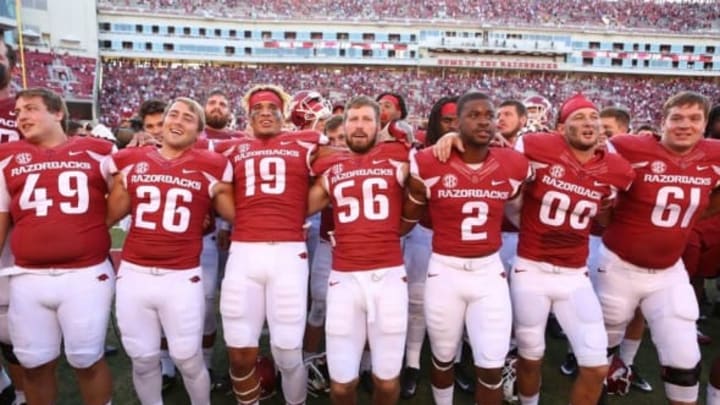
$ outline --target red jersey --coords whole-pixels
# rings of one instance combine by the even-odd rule
[[[215,141],[220,140],[226,140],[242,138],[246,138],[248,136],[244,132],[238,131],[231,131],[222,129],[220,130],[206,126],[203,132],[198,139]]]
[[[108,169],[113,173],[121,172],[131,200],[131,212],[132,222],[123,248],[122,259],[139,265],[167,269],[187,269],[199,266],[199,259],[202,248],[203,222],[211,211],[213,194],[212,189],[219,181],[232,182],[232,168],[224,156],[211,152],[192,148],[177,158],[168,160],[153,146],[125,149],[112,156]]]
[[[615,136],[609,142],[615,150],[631,163],[637,175],[635,182],[628,192],[619,197],[612,219],[603,236],[603,243],[622,259],[640,267],[658,269],[668,268],[679,260],[687,243],[689,233],[699,216],[709,204],[709,195],[717,187],[720,180],[720,142],[713,140],[702,140],[687,154],[680,156],[667,149],[654,136]]]
[[[24,138],[21,134],[17,127],[15,113],[15,98],[10,97],[0,100],[0,143],[5,143],[19,140]]]
[[[336,163],[323,174],[323,180],[331,200],[335,230],[334,236],[336,244],[333,250],[333,269],[339,271],[364,271],[403,265],[403,259],[399,233],[404,190],[405,174],[403,170],[408,154],[408,148],[399,142],[380,143],[366,154],[338,154]]]
[[[523,151],[535,170],[535,180],[527,185],[523,198],[518,246],[518,256],[528,259],[552,264],[558,266],[579,268],[586,265],[588,254],[588,241],[592,220],[606,200],[614,199],[619,191],[628,189],[634,178],[634,173],[629,163],[618,155],[597,149],[594,157],[586,163],[579,163],[561,134],[547,134],[531,134],[520,137],[515,146],[516,150]]]
[[[433,228],[432,251],[443,255],[459,257],[483,257],[498,251],[501,245],[501,226],[504,216],[504,203],[514,197],[522,184],[531,176],[532,172],[528,161],[523,155],[510,149],[498,148],[490,148],[486,159],[476,169],[464,162],[458,153],[453,152],[447,163],[442,163],[435,158],[429,149],[421,151],[411,158],[411,173],[423,182],[427,188],[428,209]]]
[[[296,241],[306,241],[303,229],[307,208],[307,197],[311,172],[310,163],[312,154],[320,139],[320,133],[313,131],[302,131],[298,133],[282,133],[267,139],[259,138],[249,138],[221,142],[215,145],[215,150],[228,157],[234,168],[236,217],[231,240],[245,242]]]
[[[16,265],[28,268],[80,268],[98,264],[106,260],[110,245],[110,239],[105,220],[109,176],[102,171],[100,162],[113,151],[114,145],[104,140],[88,137],[71,137],[63,144],[50,149],[40,148],[24,140],[0,145],[0,173],[4,187],[0,187],[0,211],[9,212],[14,224],[10,242]]]

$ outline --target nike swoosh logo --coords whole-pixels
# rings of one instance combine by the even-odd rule
[[[506,182],[504,180],[500,180],[498,181],[492,180],[491,183],[492,186],[497,186],[504,183]]]
[[[608,272],[604,269],[598,268],[597,271],[599,273],[605,273]]]
[[[709,168],[709,166],[704,166],[698,165],[697,168],[698,171],[703,171]]]
[[[435,277],[439,275],[439,273],[428,273],[427,276],[427,278],[430,278]]]
[[[373,160],[372,163],[376,165],[379,164],[380,164],[386,161],[387,160]]]
[[[516,273],[520,273],[527,272],[527,270],[523,269],[517,269],[517,268],[513,270],[515,274]]]
[[[184,174],[190,174],[195,173],[198,171],[186,169],[183,169],[182,172]]]
[[[292,141],[281,141],[280,144],[281,146],[285,146],[295,143]]]
[[[84,151],[69,151],[69,155],[72,156],[76,156],[84,153]]]
[[[340,283],[339,281],[329,281],[328,285],[331,287],[336,285]]]
[[[603,187],[608,185],[605,183],[600,182],[596,181],[594,181],[594,186],[597,187]]]

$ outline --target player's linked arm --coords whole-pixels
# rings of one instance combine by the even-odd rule
[[[329,196],[324,184],[324,176],[318,176],[309,190],[308,195],[308,206],[306,215],[311,216],[325,208],[330,202]]]
[[[720,212],[720,188],[716,188],[710,195],[710,202],[706,210],[702,213],[701,218],[707,218],[716,215]]]
[[[112,188],[107,198],[107,208],[106,223],[108,227],[112,227],[114,225],[121,219],[130,213],[130,196],[125,186],[123,173],[119,172],[113,176]]]
[[[234,192],[232,183],[224,182],[218,182],[214,185],[213,192],[213,205],[215,212],[221,216],[226,221],[231,224],[234,223],[235,211]]]
[[[12,223],[9,212],[0,212],[0,251],[3,249],[6,242],[7,236]]]
[[[425,213],[427,201],[426,191],[426,187],[422,180],[414,176],[409,176],[406,185],[406,192],[403,207],[400,229],[400,234],[404,235],[408,233]]]

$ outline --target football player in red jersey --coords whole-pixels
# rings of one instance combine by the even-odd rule
[[[399,374],[402,366],[408,313],[408,294],[399,233],[404,185],[407,175],[407,145],[399,142],[378,143],[380,106],[367,96],[357,96],[347,104],[345,112],[345,129],[350,152],[338,155],[310,190],[308,198],[308,213],[314,213],[331,203],[335,226],[332,270],[328,282],[326,332],[327,357],[331,381],[331,399],[334,404],[357,404],[356,390],[361,357],[364,346],[368,341],[372,360],[373,386],[373,404],[395,404],[399,396]]]
[[[720,182],[720,142],[703,139],[710,104],[704,96],[690,92],[682,92],[670,97],[662,107],[662,131],[659,139],[652,136],[627,136],[613,137],[608,144],[632,164],[637,176],[630,190],[619,197],[604,235],[600,253],[598,279],[598,292],[603,310],[610,348],[619,345],[628,322],[632,319],[635,308],[639,305],[647,321],[659,356],[666,395],[672,405],[697,403],[700,368],[700,353],[697,340],[695,323],[698,317],[698,307],[681,258],[693,225],[707,207],[714,211],[718,208],[717,199],[709,199]]]
[[[513,266],[511,284],[515,334],[518,345],[518,385],[521,404],[538,404],[539,398],[541,363],[545,348],[544,334],[548,313],[552,309],[566,333],[580,365],[579,374],[571,393],[570,403],[594,403],[598,400],[607,368],[607,360],[605,350],[606,338],[600,306],[589,279],[587,266],[588,242],[591,220],[623,190],[631,186],[634,174],[629,163],[617,155],[596,147],[600,136],[600,121],[597,107],[580,94],[568,99],[561,108],[558,121],[557,133],[540,133],[521,136],[514,148],[524,153],[536,170],[536,179],[525,188],[520,209],[520,228],[517,258]],[[458,141],[449,137],[442,145],[446,150],[449,143]]]
[[[205,125],[202,108],[196,101],[186,98],[179,98],[170,104],[163,118],[163,142],[159,149],[153,146],[125,149],[107,160],[108,171],[116,177],[108,201],[107,224],[111,225],[127,214],[132,214],[133,221],[123,248],[116,294],[117,316],[124,346],[133,363],[133,382],[141,404],[162,404],[161,387],[160,346],[161,330],[165,333],[171,358],[183,377],[192,404],[210,404],[210,382],[201,347],[205,303],[200,262],[204,222],[212,207],[230,222],[234,216],[234,203],[232,189],[232,167],[224,156],[192,147]]]
[[[431,377],[433,395],[436,405],[449,405],[453,403],[453,361],[465,326],[473,349],[477,384],[474,401],[478,404],[498,404],[502,402],[501,373],[510,341],[512,314],[509,291],[504,267],[500,259],[501,231],[505,202],[517,196],[521,186],[533,173],[528,161],[521,153],[508,148],[489,148],[490,144],[496,133],[494,105],[484,93],[471,92],[460,97],[457,106],[459,121],[459,137],[465,147],[462,153],[454,151],[445,165],[434,158],[431,150],[424,150],[411,157],[411,176],[403,217],[406,225],[418,221],[427,205],[433,228],[432,253],[429,263],[425,291],[425,311],[433,356]]]
[[[25,401],[25,396],[23,390],[23,383],[22,368],[13,352],[7,322],[9,290],[8,277],[0,277],[0,349],[8,363],[8,369],[12,377],[13,386],[5,371],[0,367],[0,401],[12,401],[14,396],[17,403],[22,405]],[[12,142],[21,139],[23,135],[18,131],[15,116],[15,98],[11,96],[11,88],[12,72],[16,63],[16,53],[12,47],[0,40],[0,143]],[[13,259],[9,244],[5,245],[0,256],[0,269],[13,266]]]
[[[65,131],[68,120],[67,108],[61,97],[46,89],[35,88],[19,92],[16,96],[15,112],[19,128],[26,139],[0,145],[2,186],[0,190],[0,245],[4,245],[10,221],[14,224],[10,242],[15,261],[10,278],[9,326],[15,354],[25,369],[27,403],[40,404],[56,403],[57,395],[56,369],[62,342],[69,363],[75,369],[83,402],[87,404],[107,404],[111,398],[111,375],[103,357],[105,338],[114,286],[114,272],[107,259],[111,239],[104,223],[109,176],[101,170],[101,160],[113,152],[114,146],[110,143],[90,137],[67,137]],[[63,232],[62,238],[57,235],[60,228]]]
[[[631,185],[634,174],[629,164],[620,157],[597,147],[601,129],[599,111],[594,104],[580,94],[568,99],[560,109],[556,134],[532,134],[521,137],[514,148],[523,151],[536,169],[536,180],[529,184],[523,196],[517,258],[513,266],[511,288],[514,306],[515,334],[518,345],[518,384],[520,401],[524,404],[538,404],[541,364],[544,350],[544,332],[548,312],[552,310],[566,334],[578,361],[579,373],[570,395],[570,403],[594,403],[598,400],[607,368],[607,360],[605,351],[606,337],[599,304],[588,276],[587,262],[589,237],[591,221],[617,194]]]
[[[254,137],[223,142],[216,145],[216,150],[229,157],[234,169],[236,215],[231,238],[230,254],[221,288],[221,311],[229,357],[231,378],[236,399],[242,403],[253,403],[259,398],[260,388],[254,368],[256,361],[261,330],[266,318],[270,332],[270,344],[273,357],[282,375],[283,393],[288,404],[304,404],[307,392],[307,372],[302,360],[302,342],[307,313],[308,263],[304,228],[309,181],[314,150],[325,136],[315,131],[282,132],[289,97],[280,87],[269,85],[258,85],[249,90],[243,100]]]

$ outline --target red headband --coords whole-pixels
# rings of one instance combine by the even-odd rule
[[[392,95],[387,94],[383,96],[382,96],[379,101],[387,101],[393,104],[397,110],[401,111],[400,103],[399,99],[396,97]]]
[[[283,105],[282,100],[278,94],[273,91],[269,90],[259,90],[251,95],[248,102],[250,108],[257,104],[261,102],[269,102],[275,104],[278,108],[282,109]]]
[[[454,102],[448,102],[441,107],[440,111],[440,115],[441,117],[448,116],[457,116],[457,104]]]
[[[585,108],[589,108],[593,109],[597,111],[598,109],[596,105],[582,95],[582,94],[578,94],[573,96],[564,102],[560,110],[560,113],[558,119],[558,123],[563,123],[569,118],[571,114],[578,110]]]

